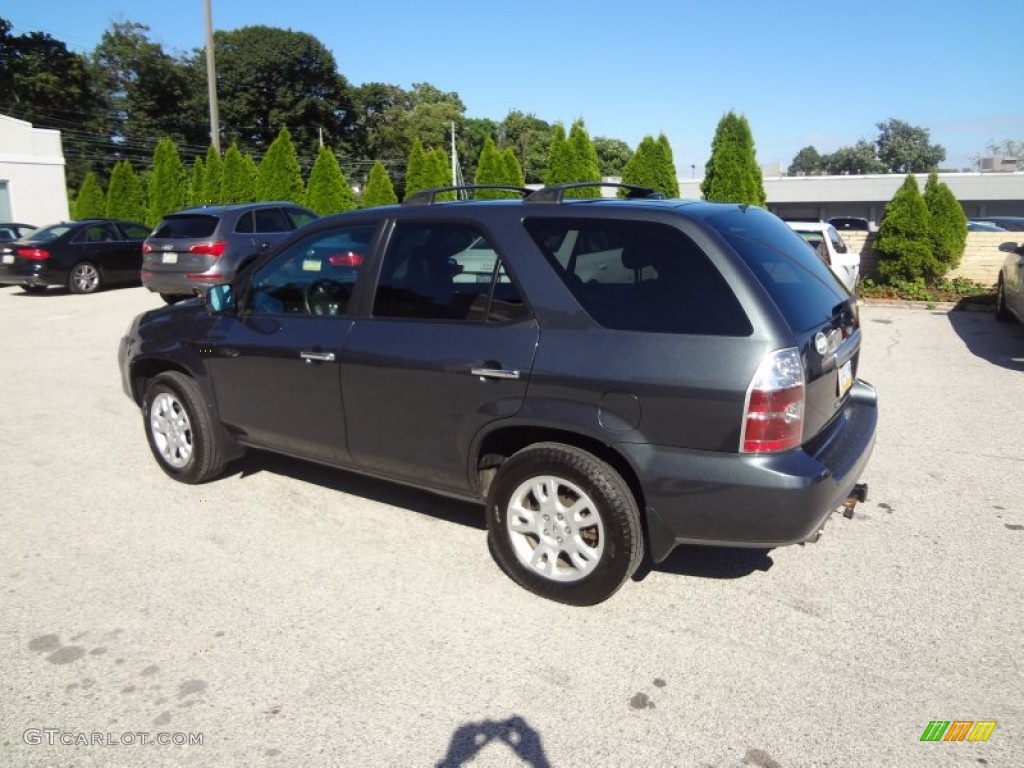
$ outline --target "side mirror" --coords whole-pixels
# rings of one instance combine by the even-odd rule
[[[1015,242],[1004,242],[999,245],[999,251],[1004,252],[1012,253],[1016,253],[1020,250],[1022,246]]]
[[[234,311],[235,305],[231,284],[219,284],[210,287],[205,294],[205,303],[208,310],[215,314],[228,314]]]

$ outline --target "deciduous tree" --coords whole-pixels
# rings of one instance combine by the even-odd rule
[[[795,155],[788,168],[788,174],[792,176],[807,175],[818,175],[824,172],[823,158],[814,146],[806,146]]]
[[[888,173],[926,173],[936,168],[945,159],[946,151],[943,146],[929,144],[930,134],[928,130],[893,118],[877,123],[880,132],[876,142],[878,158]]]

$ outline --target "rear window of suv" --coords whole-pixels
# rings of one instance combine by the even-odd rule
[[[203,238],[212,236],[217,226],[219,220],[217,216],[188,214],[167,216],[162,220],[152,235],[155,238]]]
[[[850,299],[849,293],[828,266],[805,243],[802,238],[780,219],[759,209],[738,207],[709,217],[705,220],[720,233],[739,254],[767,291],[791,327],[798,331],[807,331],[831,319],[837,305]]]
[[[590,219],[538,218],[525,221],[525,226],[535,242],[585,311],[601,326],[615,330],[733,336],[748,336],[752,331],[752,326],[734,294],[721,274],[697,245],[679,230],[662,224],[645,221]]]

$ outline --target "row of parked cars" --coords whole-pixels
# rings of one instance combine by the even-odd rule
[[[264,202],[248,204],[188,208],[164,217],[153,230],[138,222],[104,219],[64,222],[40,228],[19,224],[0,224],[0,285],[18,285],[26,292],[43,292],[51,286],[63,286],[73,293],[92,293],[106,286],[140,284],[159,294],[169,303],[201,293],[210,285],[229,280],[246,257],[251,259],[317,215],[294,203]]]

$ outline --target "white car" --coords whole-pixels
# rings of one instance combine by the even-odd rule
[[[1006,253],[1004,264],[998,275],[996,317],[1000,320],[1010,320],[1015,318],[1024,324],[1024,243],[1012,242],[1003,242],[999,247],[1000,251]]]
[[[860,253],[849,248],[835,228],[827,222],[812,222],[788,221],[787,224],[807,242],[831,268],[851,293],[855,293],[860,273]]]

